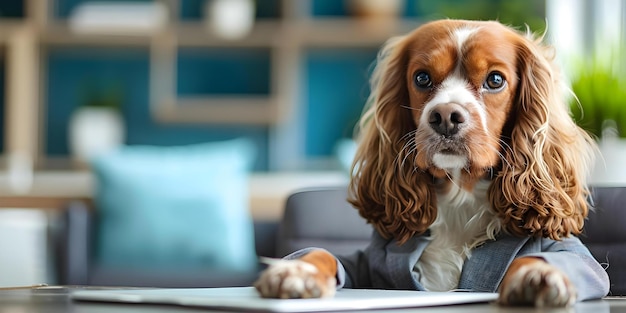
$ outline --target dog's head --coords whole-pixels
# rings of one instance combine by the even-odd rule
[[[593,154],[593,140],[572,121],[566,101],[563,96],[558,73],[553,66],[549,48],[530,35],[520,33],[497,22],[443,20],[425,24],[407,35],[390,39],[380,52],[371,81],[371,94],[360,124],[360,138],[351,186],[351,201],[382,235],[403,241],[426,230],[436,219],[436,189],[442,193],[453,183],[470,192],[479,180],[491,180],[488,195],[494,211],[501,219],[506,230],[518,236],[543,236],[555,239],[580,232],[587,213],[586,196],[586,178]]]

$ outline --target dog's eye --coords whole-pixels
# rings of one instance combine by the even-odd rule
[[[502,90],[504,88],[506,84],[506,80],[504,78],[500,73],[496,72],[491,72],[487,77],[486,81],[484,83],[483,87],[489,91],[490,92],[498,92]]]
[[[431,78],[429,74],[425,72],[416,72],[414,76],[415,85],[419,88],[426,89],[432,87],[432,82]]]

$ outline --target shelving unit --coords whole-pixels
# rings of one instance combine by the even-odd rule
[[[154,0],[164,4],[168,9],[170,18],[166,27],[151,34],[122,36],[101,34],[78,34],[73,32],[65,20],[56,18],[52,12],[54,1],[24,0],[25,18],[0,21],[0,44],[5,46],[6,71],[5,159],[10,160],[17,158],[36,169],[46,169],[48,162],[43,149],[45,145],[45,132],[46,100],[39,95],[46,95],[47,84],[45,80],[47,67],[45,54],[48,49],[58,47],[103,47],[148,49],[150,73],[149,90],[151,119],[166,125],[227,125],[232,126],[261,125],[269,129],[268,149],[269,169],[288,169],[300,166],[304,155],[303,130],[299,120],[302,113],[302,94],[306,94],[306,83],[302,82],[302,59],[308,49],[376,49],[391,36],[407,32],[419,23],[414,19],[397,19],[381,21],[368,21],[350,17],[317,17],[311,15],[312,0],[279,0],[280,17],[257,20],[250,34],[245,38],[234,41],[221,38],[209,31],[201,20],[183,20],[179,18],[180,0]],[[187,48],[225,49],[268,49],[270,57],[269,93],[265,95],[244,95],[228,94],[220,95],[176,96],[176,64],[178,50]]]

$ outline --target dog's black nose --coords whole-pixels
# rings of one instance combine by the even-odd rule
[[[432,129],[438,133],[446,137],[450,137],[458,133],[459,129],[467,120],[466,111],[459,105],[455,103],[446,103],[444,104],[440,104],[434,107],[430,113],[428,121]]]

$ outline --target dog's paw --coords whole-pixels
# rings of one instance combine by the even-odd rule
[[[319,271],[314,265],[300,260],[275,260],[270,263],[268,268],[262,272],[259,279],[253,284],[262,297],[269,298],[311,298],[330,297],[334,296],[336,288],[336,279],[335,277]]]
[[[515,272],[507,274],[508,277],[503,282],[500,288],[499,303],[505,305],[533,305],[537,307],[563,307],[572,305],[575,303],[577,295],[575,287],[561,271],[545,262],[533,262],[519,267]]]

